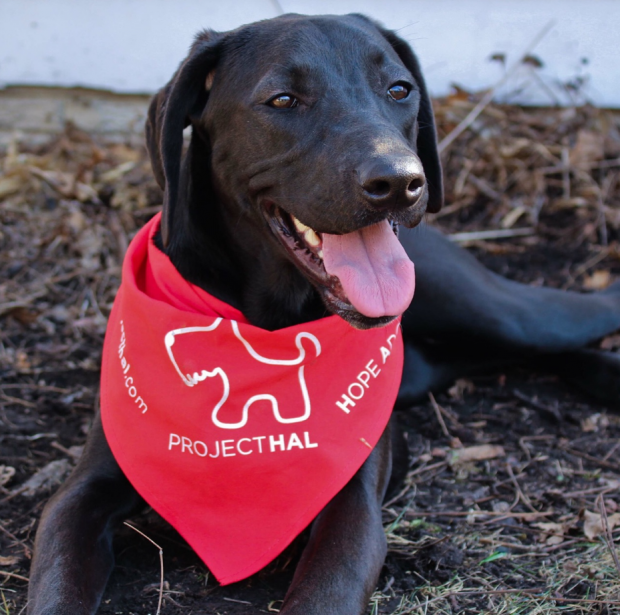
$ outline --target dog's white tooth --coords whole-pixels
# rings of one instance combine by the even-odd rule
[[[309,228],[304,232],[304,239],[310,246],[315,247],[319,246],[321,244],[321,240],[317,234],[313,229]]]
[[[323,252],[322,248],[318,250],[317,254],[320,259],[323,260]]]
[[[296,218],[292,215],[291,217],[297,230],[302,234],[311,229],[302,223]]]

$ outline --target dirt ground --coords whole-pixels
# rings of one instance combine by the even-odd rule
[[[406,480],[383,508],[390,551],[368,614],[438,613],[620,614],[620,565],[616,553],[620,524],[620,417],[617,404],[602,404],[586,397],[552,374],[519,369],[456,382],[452,388],[399,414],[408,439],[410,466]],[[104,144],[71,127],[45,147],[30,149],[17,139],[0,158],[0,615],[24,613],[33,540],[41,508],[77,460],[90,425],[98,392],[98,371],[105,324],[119,280],[121,258],[133,233],[156,212],[162,200],[142,148],[125,143]],[[491,106],[444,152],[448,204],[433,222],[449,234],[470,233],[455,239],[468,246],[489,268],[525,283],[589,291],[603,289],[620,276],[619,228],[620,224],[620,122],[617,115],[591,108],[544,110]],[[290,579],[303,537],[259,575],[221,589],[183,540],[152,511],[130,521],[162,548],[164,569],[163,614],[226,614],[277,612]],[[133,530],[123,526],[115,542],[117,564],[99,612],[106,614],[156,614],[160,589],[160,562],[157,548]],[[463,92],[435,104],[441,137],[451,133],[477,101]],[[605,349],[617,350],[620,336],[602,341]]]

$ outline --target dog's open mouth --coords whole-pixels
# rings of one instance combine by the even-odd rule
[[[376,224],[345,234],[318,233],[282,209],[275,207],[268,217],[270,225],[286,248],[290,257],[321,294],[328,308],[353,324],[364,328],[383,325],[400,315],[407,309],[413,296],[415,284],[414,266],[397,238],[397,225],[386,219]]]

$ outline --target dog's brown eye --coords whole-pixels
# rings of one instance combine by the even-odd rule
[[[392,99],[399,101],[406,98],[409,93],[409,89],[406,85],[401,83],[398,83],[389,88],[388,93]]]
[[[290,95],[286,94],[281,94],[269,100],[267,104],[271,106],[280,109],[297,107],[298,103],[296,98]]]

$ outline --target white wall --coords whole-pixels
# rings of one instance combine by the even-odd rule
[[[278,4],[285,12],[318,13],[363,12],[382,21],[412,43],[422,61],[431,91],[437,95],[446,94],[454,81],[469,89],[487,88],[497,82],[505,70],[501,63],[488,61],[492,53],[506,53],[510,66],[549,21],[555,24],[533,52],[546,65],[538,71],[544,87],[523,68],[500,92],[501,99],[549,105],[554,102],[571,103],[571,98],[558,84],[583,76],[588,80],[578,101],[584,97],[601,106],[620,106],[620,49],[618,31],[620,24],[620,0],[312,0],[241,0],[225,2],[218,0],[0,0],[0,87],[10,84],[27,84],[95,87],[121,92],[153,92],[169,79],[198,30],[207,27],[224,30],[255,20],[278,15]],[[525,90],[516,96],[514,91],[525,84]]]

